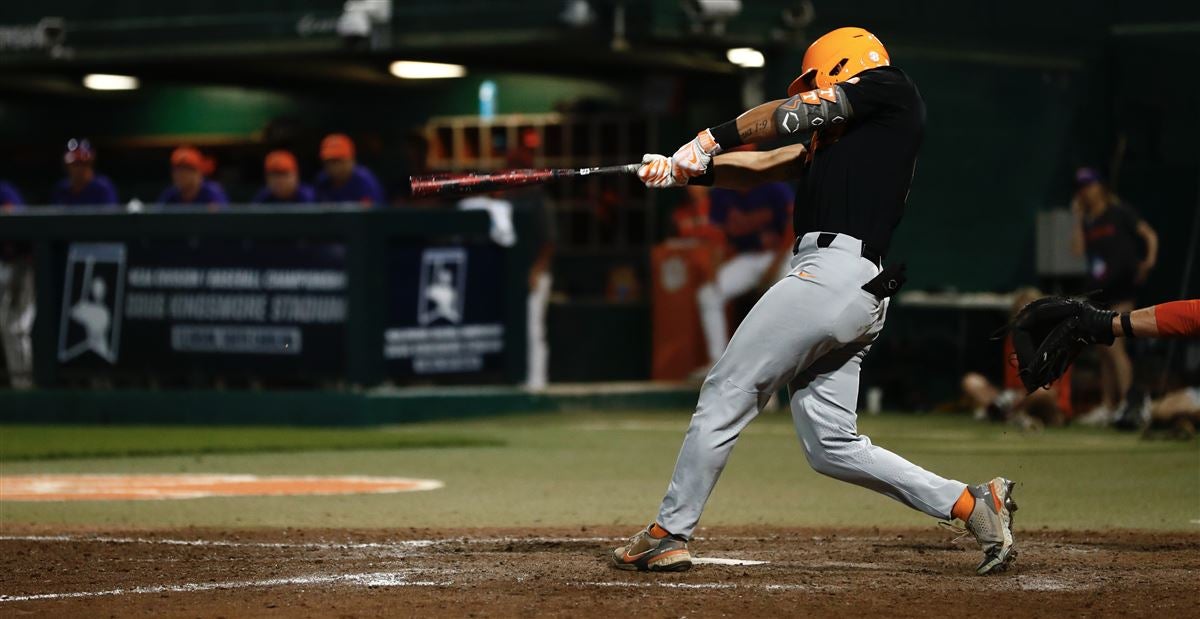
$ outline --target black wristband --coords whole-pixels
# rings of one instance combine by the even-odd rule
[[[686,185],[693,185],[710,187],[713,186],[715,178],[713,167],[710,165],[706,172],[698,176],[689,178]]]
[[[713,127],[709,130],[714,140],[723,151],[727,151],[744,143],[737,129],[737,124],[736,120],[732,120]]]
[[[1121,325],[1125,337],[1131,338],[1136,337],[1132,326],[1130,313],[1122,313],[1120,316]]]

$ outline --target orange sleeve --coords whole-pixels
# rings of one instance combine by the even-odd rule
[[[1072,368],[1068,368],[1064,374],[1053,385],[1058,394],[1058,398],[1057,403],[1058,407],[1064,414],[1067,419],[1073,418],[1074,414],[1072,403],[1072,391],[1071,387],[1072,375]]]
[[[1023,384],[1019,377],[1016,359],[1015,349],[1011,334],[1004,339],[1004,388],[1024,391]]]
[[[1182,336],[1189,337],[1200,337],[1200,299],[1190,299],[1170,302],[1156,305],[1154,310],[1158,331],[1160,337]]]

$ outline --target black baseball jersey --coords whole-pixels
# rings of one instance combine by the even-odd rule
[[[859,73],[857,83],[844,82],[839,85],[849,100],[852,110],[849,122],[841,127],[832,127],[813,136],[810,143],[810,158],[799,181],[793,218],[797,236],[816,231],[844,233],[864,241],[871,249],[883,255],[888,252],[893,231],[901,219],[923,136],[926,108],[916,86],[903,71],[894,67],[881,67]]]
[[[1127,300],[1133,297],[1133,289],[1138,265],[1145,255],[1145,248],[1137,230],[1141,220],[1135,211],[1123,204],[1109,205],[1098,217],[1084,220],[1083,227],[1088,265],[1089,287],[1102,289],[1105,300]]]

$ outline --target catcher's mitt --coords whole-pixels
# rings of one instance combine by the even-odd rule
[[[1018,364],[1018,374],[1029,394],[1040,387],[1049,385],[1063,375],[1085,346],[1096,344],[1112,345],[1114,339],[1111,324],[1116,312],[1098,309],[1085,300],[1056,296],[1050,296],[1033,301],[1020,310],[1012,322],[1005,330],[1011,331]]]

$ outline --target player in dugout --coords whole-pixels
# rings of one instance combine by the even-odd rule
[[[625,570],[681,571],[693,565],[688,546],[706,504],[740,434],[781,386],[788,386],[793,420],[809,464],[823,474],[876,491],[937,519],[960,519],[984,551],[976,572],[983,575],[1006,569],[1017,556],[1010,518],[1016,507],[1011,495],[1015,483],[1001,476],[975,486],[938,476],[877,445],[858,431],[856,418],[861,362],[883,327],[889,300],[904,284],[903,266],[882,264],[902,216],[924,131],[926,108],[917,87],[905,72],[891,65],[887,50],[873,34],[860,28],[840,28],[817,38],[805,53],[800,74],[788,90],[788,98],[767,102],[729,121],[704,130],[669,157],[647,153],[637,174],[648,187],[675,187],[693,183],[744,189],[770,181],[799,180],[793,223],[796,236],[790,272],[764,294],[737,329],[725,351],[704,382],[669,485],[655,521],[610,554],[611,564]],[[727,152],[741,145],[782,138],[794,143],[766,152]]]
[[[222,187],[216,182],[204,178],[212,171],[213,163],[194,147],[184,145],[175,149],[170,156],[172,184],[163,191],[158,200],[159,205],[197,205],[206,206],[211,210],[218,210],[226,207],[228,200]]]
[[[24,202],[19,192],[15,186],[5,180],[0,180],[0,213],[11,213],[20,210],[24,206]]]
[[[299,204],[315,202],[315,193],[312,187],[300,181],[298,164],[293,154],[287,150],[273,150],[265,157],[264,164],[265,184],[252,199],[254,204]]]
[[[53,192],[52,201],[55,205],[86,206],[114,205],[118,202],[116,189],[108,177],[96,173],[94,169],[95,151],[87,139],[72,139],[68,141],[63,157],[67,176],[57,184]]]
[[[320,153],[323,169],[318,175],[314,183],[317,201],[328,203],[355,203],[367,208],[382,205],[384,197],[381,184],[370,170],[357,163],[355,144],[346,134],[334,133],[326,136],[321,142]]]

